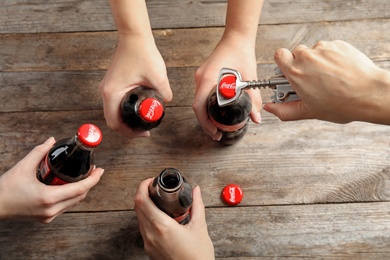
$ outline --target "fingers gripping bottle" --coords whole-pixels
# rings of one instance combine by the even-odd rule
[[[102,134],[100,129],[96,125],[90,124],[83,124],[78,130],[77,134],[73,137],[57,141],[39,165],[37,171],[37,178],[43,183],[49,185],[60,185],[73,182],[76,182],[89,176],[93,168],[93,151],[100,143],[102,139]]]
[[[157,207],[176,220],[178,223],[183,225],[189,223],[190,219],[190,209],[192,205],[192,189],[191,185],[187,183],[185,179],[177,169],[173,168],[166,168],[156,177],[149,187],[149,194],[151,198]]]
[[[162,97],[154,90],[145,86],[140,86],[126,93],[122,101],[121,108],[123,122],[128,126],[133,129],[139,131],[147,131],[153,128],[158,126],[161,122],[164,116],[165,105]]]
[[[216,89],[214,87],[208,98],[207,111],[210,119],[222,134],[221,143],[227,145],[232,145],[239,141],[246,134],[248,126],[249,116],[252,108],[251,99],[249,95],[246,91],[242,91],[237,99],[231,104],[222,107],[218,106]],[[236,84],[236,76],[229,74],[223,77],[218,84],[219,91],[224,98],[232,98],[232,94],[234,96]]]

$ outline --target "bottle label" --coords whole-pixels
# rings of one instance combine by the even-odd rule
[[[211,117],[209,117],[213,124],[220,130],[226,132],[234,132],[244,127],[247,123],[248,119],[245,120],[238,124],[232,125],[224,125],[216,121]]]
[[[179,223],[180,223],[185,220],[190,213],[190,209],[188,209],[185,213],[178,217],[174,218],[174,220],[178,222]]]
[[[48,164],[48,156],[46,156],[44,160],[40,163],[38,170],[38,179],[42,180],[42,182],[48,185],[62,185],[68,183],[60,179],[56,176],[54,174],[50,169],[50,168]]]

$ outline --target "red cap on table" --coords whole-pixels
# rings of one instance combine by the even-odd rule
[[[222,197],[223,201],[229,205],[233,206],[238,204],[242,201],[243,197],[243,192],[241,188],[238,185],[234,184],[227,184],[229,185],[225,186],[222,192]]]

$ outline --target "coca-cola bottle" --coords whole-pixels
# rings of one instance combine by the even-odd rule
[[[77,134],[73,137],[64,139],[57,141],[39,165],[37,171],[37,178],[43,183],[50,185],[60,185],[73,182],[76,182],[89,176],[93,168],[93,151],[100,143],[102,139],[102,134],[100,129],[96,125],[90,124],[83,124],[78,130]]]
[[[144,86],[140,86],[126,93],[122,101],[121,107],[122,115],[123,122],[128,126],[133,129],[139,131],[147,131],[153,128],[158,126],[161,122],[164,116],[165,105],[162,97],[154,90],[148,87]]]
[[[181,174],[177,169],[173,168],[166,168],[156,177],[149,187],[149,194],[151,198],[157,207],[173,218],[179,223],[183,225],[188,223],[190,220],[190,210],[192,203],[192,188],[190,184],[186,182],[185,178]]]
[[[241,139],[246,134],[248,126],[249,115],[251,111],[252,107],[251,99],[249,95],[246,91],[242,91],[237,99],[232,103],[222,107],[218,106],[216,89],[214,87],[208,98],[207,111],[210,119],[222,134],[220,142],[226,145],[232,145]],[[221,79],[218,86],[221,95],[231,99],[232,91],[235,91],[236,82],[236,78],[233,74],[228,74]]]

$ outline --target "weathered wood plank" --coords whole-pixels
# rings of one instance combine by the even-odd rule
[[[97,32],[95,33],[85,33],[0,35],[0,71],[16,71],[35,70],[45,71],[68,70],[107,70],[117,42],[116,32]],[[257,57],[257,63],[262,64],[273,63],[273,57],[277,48],[284,47],[291,49],[302,43],[310,46],[319,40],[330,40],[341,39],[351,43],[371,58],[377,61],[384,61],[389,60],[390,46],[390,36],[382,32],[390,31],[390,24],[387,18],[369,21],[354,21],[344,22],[271,25],[259,26],[256,49]],[[220,28],[201,28],[195,29],[160,30],[154,31],[156,43],[168,67],[199,67],[211,53],[224,31]]]
[[[5,113],[0,118],[0,142],[3,149],[0,152],[0,173],[4,172],[15,163],[35,145],[42,142],[49,136],[54,136],[59,139],[71,136],[82,123],[91,122],[102,127],[104,137],[102,144],[95,153],[96,164],[107,170],[100,183],[89,194],[85,201],[79,204],[75,210],[88,211],[132,209],[134,193],[139,182],[149,177],[157,176],[162,169],[168,167],[175,167],[181,171],[194,186],[198,185],[203,189],[206,206],[223,206],[219,194],[225,185],[232,182],[241,185],[245,193],[244,206],[347,202],[382,201],[390,199],[390,146],[387,138],[389,127],[385,126],[360,123],[341,125],[317,121],[305,121],[284,123],[267,113],[263,113],[263,123],[259,125],[250,124],[249,130],[243,141],[231,147],[224,147],[213,141],[200,129],[191,108],[187,107],[168,107],[165,119],[158,128],[152,130],[152,136],[148,138],[129,140],[106,128],[102,110],[24,113]]]
[[[0,3],[0,33],[61,32],[98,31],[116,30],[109,6],[107,1],[98,1],[58,0],[49,2],[41,0],[30,1],[14,0],[5,0]],[[332,21],[389,18],[390,3],[386,0],[365,0],[357,2],[353,0],[323,0],[319,1],[311,0],[288,1],[266,0],[264,5],[260,23],[265,24],[306,23],[325,21]],[[186,1],[178,0],[147,1],[151,25],[155,29],[201,27],[224,26],[226,10],[226,0],[221,1],[205,0]]]
[[[98,88],[100,82],[105,75],[105,71],[57,71],[53,72],[0,72],[0,112],[44,111],[87,110],[91,110],[102,109],[102,102]],[[167,106],[188,107],[192,105],[194,99],[195,89],[195,82],[194,77],[197,67],[170,67],[168,70],[168,76],[173,93],[173,100],[165,105]],[[272,76],[274,73],[275,64],[259,64],[257,70],[259,78]],[[390,70],[390,61],[380,61],[375,63],[380,67],[384,69]],[[268,102],[271,94],[267,91],[262,90],[263,102]]]
[[[0,72],[0,112],[43,111],[67,110],[102,109],[102,102],[98,87],[105,74],[105,71],[56,71],[52,72]],[[172,101],[166,104],[167,106],[190,107],[193,102],[195,91],[195,83],[194,76],[197,68],[193,67],[175,68],[168,68],[168,76],[174,97]],[[258,75],[265,77],[273,75],[275,66],[274,64],[263,64],[258,66]],[[381,64],[386,66],[386,63]]]
[[[387,259],[390,254],[390,236],[389,203],[336,204],[322,205],[242,207],[228,208],[206,208],[206,215],[210,236],[214,244],[216,258],[243,259],[296,258],[347,259]],[[121,211],[119,212],[85,213],[68,213],[59,217],[49,225],[11,221],[0,222],[0,244],[1,252],[0,259],[147,259],[143,249],[137,221],[133,211]]]

